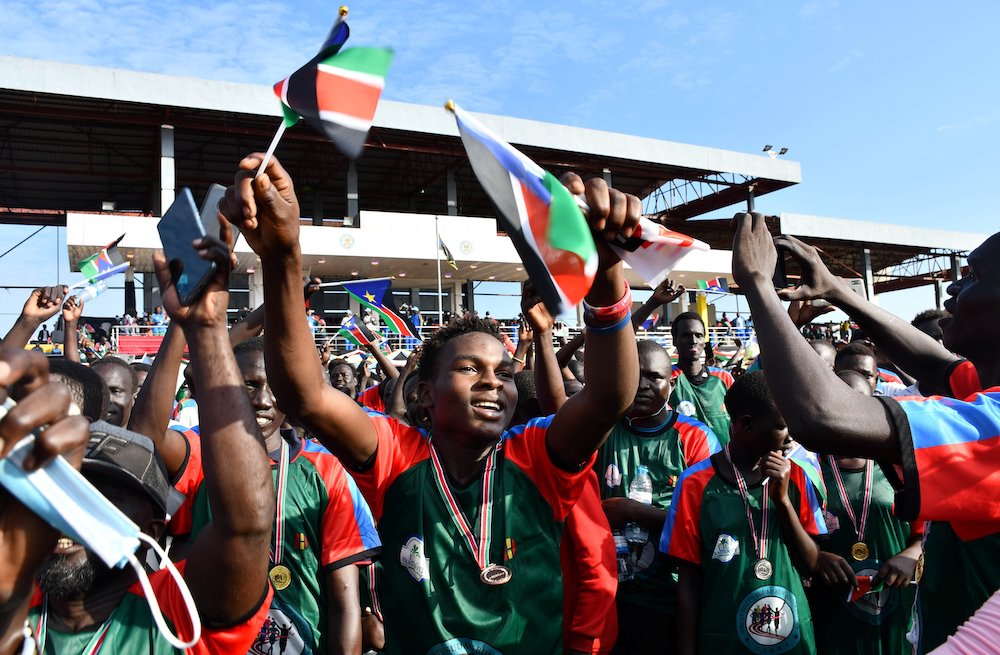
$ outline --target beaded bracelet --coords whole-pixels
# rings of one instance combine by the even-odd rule
[[[607,333],[616,332],[622,329],[627,325],[631,325],[632,316],[630,311],[628,311],[621,320],[615,323],[595,326],[587,323],[587,333]]]
[[[606,324],[616,322],[623,316],[631,311],[632,299],[631,288],[625,280],[625,291],[621,299],[611,306],[597,307],[588,304],[584,299],[584,318],[588,325],[595,324]]]

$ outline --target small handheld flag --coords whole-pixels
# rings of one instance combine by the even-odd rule
[[[439,236],[439,247],[443,253],[448,264],[450,266],[457,271],[458,267],[457,263],[450,250],[441,238]]]
[[[855,602],[870,593],[874,593],[880,591],[884,585],[881,584],[873,586],[872,584],[873,576],[869,575],[856,575],[857,587],[849,590],[846,597],[846,602]]]
[[[390,289],[391,278],[379,278],[381,279],[363,280],[340,283],[342,287],[362,305],[370,308],[378,314],[388,329],[407,337],[416,337],[416,328],[395,306]]]
[[[118,245],[125,235],[124,234],[103,248],[97,253],[78,262],[77,266],[86,279],[74,284],[70,289],[92,284],[118,273],[124,272],[130,265],[120,253]]]
[[[644,216],[640,220],[639,226],[628,239],[618,234],[609,244],[618,256],[636,271],[653,289],[665,280],[683,257],[695,250],[707,251],[711,248],[706,243],[665,227]]]
[[[356,321],[353,316],[349,321],[340,328],[338,333],[350,342],[361,348],[374,343],[378,343],[378,339],[374,333],[362,322]]]
[[[588,225],[573,197],[554,176],[514,148],[450,100],[445,107],[454,113],[462,141],[476,176],[498,210],[501,221],[547,309],[555,316],[580,303],[591,287],[598,265],[597,251]]]
[[[703,291],[727,293],[729,292],[728,280],[723,277],[717,277],[710,280],[698,280],[697,282],[699,290]]]

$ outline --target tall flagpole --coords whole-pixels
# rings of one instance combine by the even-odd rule
[[[440,264],[441,266],[441,242],[438,227],[438,215],[435,214],[435,237],[436,241],[435,245],[436,255],[437,284],[438,298],[438,325],[442,327],[443,323],[442,287]]]

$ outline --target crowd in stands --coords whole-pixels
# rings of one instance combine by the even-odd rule
[[[164,337],[150,364],[120,360],[79,325],[84,307],[62,287],[36,288],[0,348],[0,385],[11,399],[0,422],[0,456],[30,433],[36,437],[22,468],[34,472],[61,455],[143,534],[138,561],[145,562],[150,542],[164,544],[184,583],[159,566],[115,567],[100,558],[88,538],[53,528],[14,492],[0,489],[0,653],[413,653],[423,655],[721,653],[988,653],[1000,642],[1000,401],[992,319],[1000,307],[1000,234],[991,237],[969,256],[970,274],[948,287],[947,313],[926,310],[907,322],[867,302],[827,269],[816,249],[790,237],[771,238],[762,215],[742,212],[734,218],[733,275],[750,313],[720,318],[728,350],[719,354],[699,313],[681,312],[670,323],[672,350],[636,333],[686,291],[668,279],[636,307],[615,251],[598,238],[599,270],[583,306],[585,329],[572,338],[546,309],[531,281],[522,286],[521,317],[515,327],[465,311],[432,328],[414,307],[400,307],[418,330],[405,361],[392,361],[376,342],[358,364],[314,337],[328,323],[306,304],[320,281],[302,280],[298,203],[290,176],[275,158],[257,178],[260,154],[243,159],[219,209],[220,234],[192,246],[216,264],[216,274],[191,305],[181,305],[164,255],[153,256],[163,307],[122,325]],[[590,226],[608,234],[632,234],[642,205],[603,182],[568,175],[563,184],[588,201]],[[262,261],[264,304],[227,321],[234,224]],[[800,286],[775,292],[771,282],[779,250],[793,255],[803,272]],[[44,358],[29,343],[51,339],[46,323],[60,313],[65,324],[63,356]],[[815,326],[812,321],[834,305],[851,318],[847,326]],[[384,329],[372,312],[361,312],[366,326]],[[103,514],[108,531],[123,523]],[[760,355],[746,353],[753,334]]]

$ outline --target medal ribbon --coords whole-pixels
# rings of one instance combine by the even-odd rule
[[[450,490],[443,467],[432,443],[428,443],[436,485],[455,524],[464,536],[466,544],[473,556],[480,570],[485,570],[489,564],[489,560],[493,507],[493,492],[496,455],[500,447],[499,440],[487,457],[483,477],[478,532],[478,536],[474,534],[470,522]]]
[[[283,552],[284,506],[289,460],[289,450],[287,442],[282,438],[279,452],[277,481],[275,487],[276,508],[274,534],[273,538],[274,542],[270,551],[270,557],[272,564],[276,565],[281,563]]]
[[[873,466],[872,460],[867,460],[865,466],[864,488],[860,521],[858,521],[848,499],[845,486],[837,463],[833,456],[828,456],[830,465],[833,472],[840,497],[850,520],[855,529],[859,542],[864,542],[864,535],[869,514],[870,502],[872,494]]]
[[[756,553],[758,559],[766,559],[767,549],[767,516],[769,497],[766,489],[762,494],[762,525],[759,543],[748,497],[747,486],[745,480],[733,462],[730,453],[729,443],[725,448],[726,456],[730,463],[744,506]]]
[[[111,613],[98,630],[92,637],[83,651],[84,655],[97,655],[100,651],[110,627],[115,611]],[[44,596],[42,604],[42,609],[36,629],[36,649],[39,654],[44,652],[47,633],[48,603],[47,596]]]

